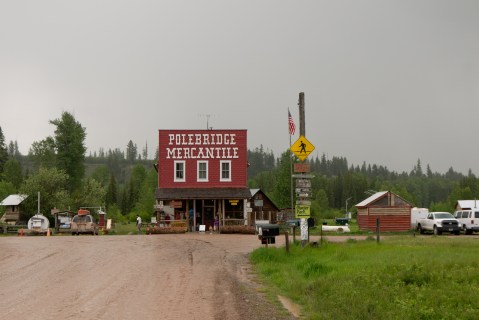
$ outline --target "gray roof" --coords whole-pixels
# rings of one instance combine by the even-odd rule
[[[459,207],[462,209],[468,209],[479,208],[479,201],[475,200],[458,200]]]
[[[251,194],[251,198],[252,197],[261,190],[259,189],[250,189]]]
[[[16,206],[22,203],[28,196],[29,195],[12,194],[14,195],[10,195],[6,198],[0,203],[1,206]]]
[[[194,199],[247,199],[251,198],[251,193],[250,189],[246,188],[158,188],[156,192],[156,198],[160,200],[171,200]]]
[[[383,196],[389,192],[387,191],[382,191],[374,194],[357,204],[356,203],[356,207],[363,207],[374,202],[379,199]]]

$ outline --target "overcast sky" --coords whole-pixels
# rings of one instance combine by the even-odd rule
[[[424,169],[428,163],[433,171],[443,173],[451,166],[457,171],[479,173],[479,0],[420,0],[248,1],[180,1],[100,1],[0,0],[0,124],[7,142],[16,140],[22,153],[27,154],[31,144],[54,134],[55,127],[48,122],[61,117],[62,111],[69,111],[87,130],[86,146],[90,152],[118,148],[125,150],[129,139],[137,144],[140,152],[148,142],[151,158],[158,143],[158,129],[206,129],[207,123],[215,129],[248,129],[248,149],[262,146],[278,155],[289,148],[287,115],[288,107],[299,127],[298,97],[300,92],[305,92],[306,137],[316,148],[312,157],[323,155],[347,157],[349,164],[375,163],[396,171],[410,171],[420,158]]]

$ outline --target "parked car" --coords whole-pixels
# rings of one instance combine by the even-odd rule
[[[94,216],[90,215],[88,210],[79,210],[79,213],[73,217],[71,223],[70,223],[72,235],[78,235],[81,233],[85,233],[94,235],[98,235],[98,226],[96,222]]]
[[[479,231],[479,208],[474,208],[476,209],[455,211],[454,215],[457,220],[459,221],[459,225],[466,235],[473,234],[471,233]]]
[[[454,234],[459,235],[461,229],[458,221],[451,213],[447,212],[430,212],[426,218],[417,219],[417,228],[422,235],[426,231],[432,231],[435,235],[439,235],[443,232],[449,232]]]

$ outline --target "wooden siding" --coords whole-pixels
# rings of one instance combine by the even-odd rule
[[[376,219],[380,218],[380,231],[406,231],[410,230],[410,212],[411,208],[408,206],[403,207],[385,207],[381,208],[379,207],[363,208],[358,210],[358,225],[360,230],[365,231],[369,230],[372,231],[376,231]]]
[[[246,187],[247,183],[247,130],[159,130],[159,148],[158,171],[158,184],[159,188],[219,188]],[[230,135],[234,136],[234,144],[208,144],[204,145],[195,143],[184,145],[169,145],[169,134],[192,135]],[[185,182],[174,182],[174,160],[185,162]],[[208,177],[207,181],[197,181],[197,168],[198,162],[208,162]],[[230,169],[231,181],[221,181],[220,176],[221,171],[220,165],[221,161],[231,161]],[[200,148],[215,148],[214,157],[206,158],[199,158],[191,156],[194,148],[194,154],[198,154]],[[181,156],[174,158],[168,154],[168,149],[183,148],[190,149],[187,157],[184,151]],[[238,157],[232,157],[235,153]],[[232,148],[236,149],[234,152]]]
[[[410,222],[410,217],[404,215],[400,216],[394,215],[387,216],[381,215],[363,215],[358,217],[359,230],[364,231],[376,231],[376,219],[379,218],[380,220],[380,231],[407,231],[411,229]]]

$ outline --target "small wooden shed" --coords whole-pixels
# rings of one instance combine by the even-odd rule
[[[268,220],[272,223],[276,223],[279,209],[267,195],[260,189],[250,189],[251,194],[251,198],[248,200],[249,204],[248,211],[252,213],[249,219],[250,225],[254,225],[256,220]]]
[[[389,191],[382,191],[374,194],[356,205],[359,229],[365,231],[367,230],[376,231],[377,218],[379,218],[380,224],[380,231],[406,231],[411,229],[411,209],[413,205],[399,196]]]
[[[29,195],[13,194],[10,195],[1,202],[0,201],[0,206],[5,206],[6,208],[4,216],[1,218],[8,224],[15,224],[19,221],[22,211],[21,204]]]

